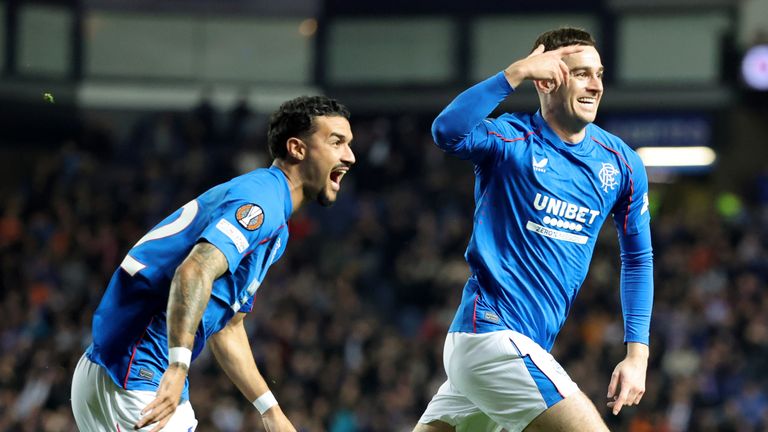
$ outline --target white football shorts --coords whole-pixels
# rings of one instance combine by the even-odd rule
[[[84,354],[77,364],[73,377],[71,398],[73,414],[79,430],[93,432],[124,432],[133,431],[134,425],[140,417],[140,411],[155,399],[155,392],[147,391],[126,390],[116,385],[101,366],[90,361]],[[198,423],[189,400],[179,405],[170,420],[162,431],[181,432],[193,432],[196,428]],[[148,431],[152,429],[153,425],[147,425],[139,431]]]
[[[418,422],[425,424],[439,420],[456,427],[456,432],[518,432],[523,430],[541,413],[559,401],[579,391],[578,387],[553,357],[533,340],[511,329],[481,334],[453,332],[447,335],[444,350],[444,365],[448,379],[438,390]]]

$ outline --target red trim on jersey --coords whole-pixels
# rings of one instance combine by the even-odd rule
[[[476,328],[476,316],[477,305],[479,298],[479,294],[477,294],[475,300],[474,299],[473,316],[473,333],[477,333]]]
[[[494,131],[489,131],[488,134],[491,135],[498,137],[503,141],[506,142],[512,142],[524,140],[530,136],[536,133],[536,131],[531,131],[526,133],[523,137],[511,139],[512,138],[507,138],[500,134]]]
[[[118,422],[117,424],[116,422],[117,432],[121,432]]]
[[[280,234],[276,234],[272,236],[264,239],[257,244],[261,245],[264,244],[268,242]],[[276,231],[278,232],[283,228],[287,225],[286,224],[282,224]]]
[[[629,212],[633,201],[634,189],[634,182],[632,177],[630,175],[630,190],[629,201],[627,207],[623,229],[625,234],[627,230]],[[634,174],[632,168],[624,158],[619,152],[615,150],[610,148],[592,136],[592,140],[596,142],[604,148],[610,152],[616,155],[620,160],[629,170],[630,174]]]
[[[148,328],[151,324],[154,318],[152,318],[139,339],[135,344],[133,349],[124,380],[123,387],[125,389],[127,389],[127,383],[129,376],[133,360],[139,344],[144,337]]]

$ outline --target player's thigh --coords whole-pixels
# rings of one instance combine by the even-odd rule
[[[155,399],[155,392],[147,391],[133,391],[117,388],[113,398],[113,415],[117,423],[121,425],[121,430],[134,430],[133,426],[141,418],[141,411]],[[195,417],[195,414],[189,401],[183,401],[177,408],[163,429],[163,431],[173,432],[177,431],[184,432],[191,432],[195,430],[198,423]],[[151,424],[137,430],[143,432],[150,431],[156,427],[156,424]]]
[[[469,400],[462,394],[447,379],[439,388],[432,398],[418,422],[416,430],[429,431],[453,431],[455,426],[470,417],[477,414],[481,414],[480,410]]]
[[[446,367],[449,379],[460,393],[464,395],[495,423],[509,431],[518,432],[523,430],[537,417],[566,398],[578,392],[578,387],[550,354],[529,338],[519,333],[511,331],[500,331],[483,334],[452,333],[454,348]]]
[[[109,407],[105,395],[106,390],[103,374],[101,367],[90,361],[84,354],[80,359],[73,374],[71,390],[71,402],[73,414],[79,430],[100,431],[111,425],[108,415]]]
[[[592,402],[580,391],[562,400],[549,408],[533,420],[523,432],[601,432],[609,430]]]

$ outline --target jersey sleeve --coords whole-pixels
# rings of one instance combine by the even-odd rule
[[[621,254],[621,273],[620,290],[625,332],[625,342],[636,342],[649,344],[649,334],[654,290],[653,277],[653,259],[651,238],[647,175],[642,161],[635,152],[627,151],[625,159],[629,169],[629,180],[625,186],[625,191],[613,209],[614,219],[618,231]]]
[[[255,296],[250,296],[246,302],[241,306],[238,312],[246,313],[250,313],[253,309],[254,306]]]
[[[249,253],[263,240],[269,237],[275,224],[275,220],[278,216],[269,213],[277,213],[267,198],[255,199],[248,197],[238,197],[228,194],[224,202],[213,212],[210,224],[202,232],[200,238],[205,240],[217,247],[227,258],[230,273],[234,273],[244,257]]]
[[[490,113],[514,90],[506,79],[503,71],[471,87],[460,94],[437,116],[432,126],[432,135],[437,146],[448,153],[455,155],[463,159],[471,159],[475,164],[480,164],[491,155],[497,154],[502,151],[503,137],[508,136],[510,132],[501,121],[487,118]]]
[[[648,228],[642,231],[631,234],[619,233],[619,242],[621,250],[621,279],[620,283],[621,301],[625,332],[625,342],[637,342],[649,345],[650,325],[654,292],[653,273],[653,259],[650,229]]]
[[[636,153],[632,152],[628,152],[626,162],[629,168],[629,180],[624,189],[625,191],[616,204],[613,209],[613,217],[619,231],[625,234],[635,234],[644,230],[648,229],[650,222],[649,201],[648,192],[648,180],[645,168],[642,161]]]

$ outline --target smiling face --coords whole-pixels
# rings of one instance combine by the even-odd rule
[[[314,197],[322,206],[330,206],[336,201],[341,185],[341,180],[355,162],[355,157],[350,145],[352,134],[349,121],[341,116],[315,116],[313,120],[314,133],[305,140],[306,148],[306,157],[302,162],[303,187],[305,196]]]
[[[542,108],[551,114],[560,127],[570,132],[582,131],[588,123],[594,122],[603,92],[603,67],[599,54],[593,46],[585,46],[583,51],[563,57],[563,62],[570,68],[570,75],[567,85],[563,85],[555,91],[545,95],[542,99]]]

